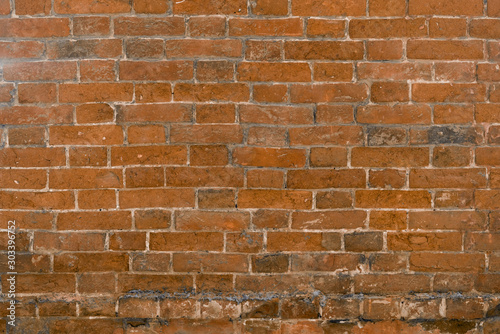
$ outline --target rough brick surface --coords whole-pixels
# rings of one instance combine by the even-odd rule
[[[0,0],[0,312],[0,333],[201,333],[348,334],[434,333],[500,334],[500,0]],[[8,220],[17,221],[17,327],[8,327]]]

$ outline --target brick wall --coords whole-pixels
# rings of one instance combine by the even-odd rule
[[[8,275],[2,274],[1,333],[282,333],[500,333],[500,42],[500,0],[174,0],[0,0],[0,250],[0,272],[7,272],[7,221],[17,221],[17,326],[6,330]]]

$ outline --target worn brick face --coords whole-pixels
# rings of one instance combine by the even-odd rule
[[[0,278],[3,292],[8,290],[8,220],[17,220],[17,327],[9,327],[6,308],[0,314],[1,333],[197,333],[352,334],[399,333],[499,333],[500,267],[500,1],[494,0],[61,0],[0,0],[0,235]],[[1,308],[9,303],[4,293]]]

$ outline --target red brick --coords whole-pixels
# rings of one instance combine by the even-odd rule
[[[13,128],[9,130],[8,137],[8,141],[10,146],[17,145],[43,145],[45,142],[45,129],[41,127],[31,127],[29,128]]]
[[[162,210],[150,209],[152,210],[135,211],[134,216],[135,221],[135,225],[137,229],[161,229],[168,228],[171,224],[171,212],[166,210]]]
[[[296,103],[307,103],[330,102],[360,102],[365,100],[368,96],[366,84],[348,83],[344,83],[342,84],[325,84],[303,85],[293,85],[291,89],[291,102]]]
[[[55,103],[57,99],[57,89],[56,84],[52,84],[19,84],[17,93],[19,99],[19,103]]]
[[[221,212],[199,211],[188,211],[184,212],[178,212],[176,215],[176,230],[187,231],[238,231],[247,229],[250,223],[250,216],[245,212]]]
[[[117,36],[165,36],[163,35],[172,36],[182,36],[185,32],[185,19],[181,17],[119,17],[114,20],[114,34]]]
[[[246,190],[244,189],[239,191],[238,196],[238,206],[241,208],[272,208],[295,209],[310,209],[312,204],[312,196],[311,192],[305,191],[279,190]]]
[[[366,172],[361,169],[354,169],[350,170],[344,169],[340,170],[330,169],[315,169],[311,170],[289,170],[287,176],[287,187],[293,189],[311,189],[334,188],[364,188],[366,184]]]
[[[220,145],[196,145],[190,146],[190,164],[194,166],[225,166],[228,162],[228,151],[226,146]]]
[[[431,194],[427,191],[413,190],[409,191],[397,190],[356,190],[356,206],[362,208],[431,208]]]
[[[294,146],[301,145],[350,145],[362,143],[362,128],[357,126],[314,126],[316,127],[292,128],[289,130],[290,136],[290,144]]]
[[[240,254],[229,254],[197,253],[175,253],[173,256],[173,268],[174,272],[248,272],[249,265],[247,256]]]
[[[224,167],[212,167],[208,168],[188,167],[166,167],[166,185],[170,187],[243,187],[244,172],[242,168]]]
[[[57,229],[60,230],[121,230],[130,229],[132,225],[132,221],[130,212],[122,211],[86,211],[82,212],[75,212],[59,213],[57,219]]]
[[[73,116],[73,111],[71,107],[67,106],[44,107],[32,106],[15,106],[11,107],[0,108],[0,121],[4,124],[20,125],[27,124],[56,124],[71,123]]]
[[[224,246],[224,238],[223,233],[215,232],[156,232],[150,234],[150,249],[156,251],[221,251]]]
[[[353,73],[353,65],[346,63],[315,63],[314,66],[314,80],[317,81],[343,82],[348,82],[352,81]]]
[[[352,123],[354,119],[354,114],[353,107],[349,105],[317,105],[316,121],[317,123],[326,124],[332,123],[336,124],[341,123],[339,124],[346,123]]]
[[[412,99],[417,102],[478,102],[486,100],[486,87],[481,84],[454,84],[438,83],[434,84],[417,83],[412,86]]]
[[[249,100],[249,88],[246,84],[240,83],[230,83],[208,84],[200,84],[180,83],[175,85],[174,90],[174,101],[186,101],[201,102],[214,101],[212,102],[221,101],[244,102]]]
[[[208,143],[241,143],[243,139],[243,135],[242,130],[239,125],[179,125],[171,127],[170,138],[172,143]]]
[[[396,294],[412,292],[430,292],[430,277],[424,275],[396,274],[397,275],[389,274],[366,274],[364,275],[356,275],[354,278],[354,288],[355,292],[360,292],[368,294]]]
[[[204,105],[197,105],[196,112],[196,123],[234,123],[236,118],[235,106],[226,104],[206,104]]]
[[[16,276],[16,293],[75,293],[75,274],[60,274],[48,273],[46,274],[24,274]],[[2,275],[2,289],[7,289],[8,286],[6,281],[7,275]]]
[[[276,128],[266,127],[254,126],[248,129],[248,135],[247,142],[249,145],[268,146],[286,146],[287,136],[285,128]]]
[[[50,192],[45,191],[43,192],[26,192],[4,191],[0,191],[0,207],[3,209],[27,209],[32,210],[71,209],[75,208],[75,201],[73,193],[68,191]]]
[[[54,12],[61,14],[83,14],[90,13],[94,14],[101,13],[123,13],[130,12],[131,8],[130,2],[125,0],[112,0],[108,2],[102,3],[97,3],[90,0],[72,0],[66,1],[60,0],[56,0],[54,4]]]
[[[381,251],[383,247],[383,237],[382,233],[378,232],[355,232],[353,233],[345,234],[344,237],[345,250],[348,252],[360,252]]]
[[[183,146],[136,146],[134,147],[113,147],[111,151],[111,164],[115,166],[122,165],[138,165],[146,163],[149,164],[184,164],[187,160],[187,149]]]
[[[265,84],[261,85],[253,85],[253,99],[258,102],[275,102],[277,103],[282,102],[286,102],[288,99],[288,90],[286,85],[274,84],[268,85]]]
[[[422,63],[359,63],[357,66],[359,79],[370,79],[399,80],[431,80],[431,73],[432,69],[430,64]]]
[[[326,229],[328,230],[333,229],[354,229],[363,227],[365,225],[366,213],[362,211],[355,210],[353,211],[332,211],[310,212],[295,212],[292,216],[292,229]]]
[[[47,43],[47,57],[50,59],[73,58],[114,58],[120,56],[122,53],[122,41],[118,39],[88,39],[84,40],[78,40],[74,41],[70,40],[63,40]]]
[[[282,54],[283,42],[279,41],[257,40],[246,40],[245,44],[246,48],[245,55],[245,59],[250,60],[278,60],[282,59]]]
[[[7,59],[13,58],[17,59],[22,58],[40,58],[43,54],[45,49],[45,45],[41,42],[37,41],[20,41],[16,42],[6,41],[2,41],[0,44],[0,57]]]
[[[189,18],[188,25],[189,32],[191,36],[204,37],[220,37],[225,35],[226,27],[226,17],[210,16],[193,16]]]
[[[126,41],[126,53],[128,58],[162,58],[164,54],[164,47],[163,40],[159,39],[146,39],[142,38],[140,39],[134,39]]]
[[[498,201],[500,197],[500,191],[496,190],[478,190],[476,191],[475,192],[475,203],[477,208],[480,209],[500,209],[500,205]]]
[[[262,82],[262,81],[285,82],[307,82],[311,81],[311,71],[307,63],[288,63],[248,62],[244,62],[239,64],[237,72],[239,81],[257,81]]]
[[[216,208],[235,208],[235,190],[231,189],[223,189],[219,190],[213,189],[209,189],[207,190],[199,190],[198,195],[198,207],[201,208],[211,209]]]
[[[102,233],[68,233],[46,232],[35,232],[33,240],[33,248],[37,251],[104,251],[106,235]]]
[[[233,152],[233,160],[235,164],[246,166],[269,167],[283,167],[292,168],[303,167],[306,161],[305,150],[293,149],[254,148],[248,147],[243,147],[241,148],[236,148]]]
[[[104,36],[109,34],[110,30],[110,17],[94,16],[77,16],[73,18],[73,35],[78,36]]]
[[[66,253],[54,256],[54,272],[82,272],[93,271],[91,272],[100,271],[127,271],[129,259],[127,254],[111,252],[105,252],[101,253]]]
[[[65,154],[63,148],[4,148],[0,150],[0,166],[5,167],[38,167],[61,166],[65,165]]]
[[[400,167],[423,166],[427,166],[429,163],[428,148],[398,148],[394,147],[390,148],[379,148],[357,147],[352,149],[352,160],[351,162],[353,166],[364,167],[370,166],[371,167]]]
[[[0,15],[6,15],[10,14],[11,10],[11,5],[9,0],[1,0],[0,3]]]
[[[483,169],[412,169],[410,172],[409,183],[410,187],[415,188],[482,188],[486,187],[486,171]]]
[[[390,169],[385,169],[383,170],[370,170],[369,179],[369,183],[370,187],[387,188],[389,189],[396,188],[394,189],[401,188],[406,184],[406,173],[404,170]]]
[[[404,16],[406,11],[406,1],[402,0],[391,0],[387,1],[381,0],[369,0],[369,12],[370,16]]]
[[[345,29],[347,23],[343,20],[335,20],[315,18],[310,18],[307,22],[307,36],[312,37],[340,38],[344,37],[346,32]]]
[[[80,61],[80,76],[81,80],[86,82],[93,81],[115,81],[116,77],[115,65],[116,65],[115,61],[111,60],[91,60],[87,61]]]
[[[409,15],[449,15],[451,16],[468,15],[472,16],[481,15],[483,11],[483,3],[478,0],[468,1],[460,0],[456,2],[452,3],[444,2],[444,3],[437,0],[409,0]]]
[[[371,100],[374,102],[405,102],[409,101],[409,86],[407,83],[399,82],[374,82],[371,87]]]
[[[467,22],[465,18],[431,18],[429,22],[430,37],[439,38],[465,37],[467,30]]]
[[[221,40],[166,40],[166,56],[169,58],[183,58],[190,57],[188,58],[211,57],[235,57],[233,58],[241,57],[242,53],[242,41],[233,39]]]
[[[193,207],[195,201],[194,190],[190,189],[151,189],[147,190],[131,190],[121,191],[119,195],[120,208],[136,208],[159,207]]]
[[[110,209],[116,207],[116,197],[115,190],[110,189],[108,190],[83,190],[78,192],[78,205],[80,209]]]
[[[406,229],[407,225],[407,216],[406,212],[402,211],[371,211],[370,214],[369,224],[370,228],[380,230],[402,230]]]
[[[380,38],[403,37],[423,37],[427,35],[426,21],[422,18],[412,18],[408,19],[404,18],[405,19],[355,19],[350,21],[349,28],[349,36],[352,38]]]
[[[480,272],[484,271],[485,265],[485,261],[484,254],[445,253],[432,253],[420,252],[410,254],[410,270],[428,272]]]
[[[132,258],[132,270],[136,271],[151,272],[166,272],[170,271],[170,263],[171,255],[163,253],[135,253]]]
[[[77,66],[76,62],[68,61],[63,61],[59,62],[47,62],[13,63],[4,65],[3,69],[4,71],[4,78],[8,81],[44,81],[67,80],[72,80],[76,79],[77,71]]]
[[[0,169],[0,187],[7,189],[41,189],[45,188],[47,181],[46,172],[45,170],[33,169],[28,170],[26,169]]]
[[[169,103],[167,104],[144,104],[122,105],[118,107],[117,116],[117,122],[183,122],[190,121],[193,113],[192,106],[188,104]],[[166,99],[170,100],[170,94],[167,96],[158,96],[157,94],[164,91],[165,84],[136,84],[136,99],[145,99],[152,100]],[[142,96],[137,93],[143,93]]]
[[[472,106],[464,105],[465,106],[455,105],[434,105],[434,124],[449,124],[460,123],[464,124],[468,123],[472,123],[474,118],[474,110]],[[476,115],[479,114],[480,107],[485,105],[476,105]]]
[[[135,0],[134,3],[133,7],[135,12],[137,13],[158,14],[162,14],[166,12],[168,10],[169,6],[168,2],[165,0],[163,0],[152,2],[145,0]]]
[[[162,187],[164,184],[164,172],[163,168],[159,167],[138,167],[136,168],[127,168],[125,172],[126,187],[129,188],[155,187]]]
[[[492,39],[498,39],[500,36],[500,25],[497,19],[475,19],[470,22],[470,33],[471,37],[479,38]]]
[[[2,229],[7,229],[9,219],[10,220],[16,220],[16,227],[20,229],[35,229],[33,230],[42,229],[51,229],[53,221],[54,215],[53,213],[44,212],[28,211],[0,211],[0,216],[3,222],[0,226],[2,226]],[[7,245],[6,241],[3,245]],[[29,244],[29,239],[27,243]]]
[[[231,18],[229,21],[229,35],[232,36],[302,36],[303,32],[303,24],[302,19],[298,18],[274,19],[262,19],[240,18]]]
[[[263,233],[257,233],[251,232],[249,233],[244,231],[240,233],[228,233],[226,236],[226,247],[229,252],[254,253],[258,253],[262,251],[263,247]]]
[[[86,126],[71,126],[52,126],[49,130],[49,142],[53,145],[105,145],[122,144],[124,136],[122,127],[114,125]]]
[[[402,41],[398,40],[369,40],[366,45],[367,51],[367,59],[372,60],[397,60],[402,58],[403,54],[403,46]],[[385,3],[391,3],[389,2],[384,2]],[[397,0],[395,1],[401,1]]]
[[[327,191],[325,192],[318,192],[316,196],[316,207],[319,209],[347,208],[351,208],[353,200],[351,195],[349,192],[339,191]]]
[[[313,112],[310,108],[304,107],[274,106],[241,105],[239,110],[240,116],[240,121],[243,123],[277,124],[283,125],[294,124],[312,124],[313,120]]]
[[[493,147],[485,147],[483,148],[478,148],[476,151],[476,163],[479,165],[500,166],[500,157],[498,154],[499,150],[497,148]]]
[[[93,103],[91,104],[84,104],[76,106],[76,118],[78,123],[102,123],[109,122],[113,121],[114,116],[114,112],[113,108],[109,105],[105,103]]]
[[[252,6],[252,13],[256,15],[275,15],[273,16],[287,15],[288,11],[288,0],[277,0],[279,1],[271,0],[257,0]]]
[[[133,85],[130,83],[92,83],[70,84],[68,83],[59,85],[59,101],[68,103],[77,102],[81,103],[84,102],[97,102],[120,101],[132,101],[133,93]]]
[[[197,79],[201,81],[210,82],[232,81],[234,74],[234,63],[227,61],[199,61],[197,64]]]
[[[120,79],[125,80],[141,80],[139,81],[148,80],[148,81],[155,80],[188,80],[193,78],[193,63],[188,61],[159,61],[155,62],[139,61],[120,61]]]
[[[324,2],[319,0],[314,0],[302,1],[292,0],[292,14],[302,16],[361,16],[365,15],[366,7],[366,1],[355,0],[353,1],[337,0],[328,2]]]
[[[252,223],[257,229],[264,228],[283,228],[288,226],[289,213],[285,211],[273,210],[264,210],[262,209],[255,212],[252,217]]]
[[[304,60],[361,60],[363,57],[364,47],[362,42],[354,41],[286,41],[284,47],[285,55],[285,59]]]
[[[282,171],[272,170],[257,169],[255,170],[249,170],[247,173],[247,186],[250,188],[281,188],[283,185],[284,174]]]
[[[153,299],[129,298],[121,298],[119,301],[118,316],[123,317],[149,318],[155,318],[157,315],[157,301]]]
[[[433,59],[446,60],[469,59],[483,59],[483,42],[478,40],[464,41],[427,40],[409,40],[407,46],[407,55],[409,59]]]
[[[71,166],[105,166],[107,163],[107,152],[106,148],[102,147],[72,147],[69,151],[69,160]]]
[[[181,14],[214,15],[212,14],[221,15],[243,15],[247,14],[247,3],[243,0],[237,0],[229,2],[218,0],[208,3],[202,0],[193,0],[195,1],[183,2],[178,2],[174,3],[173,12],[175,14]]]
[[[140,232],[113,232],[109,234],[109,250],[146,250],[146,233]]]
[[[412,232],[410,233],[389,233],[387,236],[387,246],[389,250],[404,251],[462,251],[462,234],[457,232],[449,233],[430,233]]]
[[[128,128],[128,142],[132,144],[145,143],[166,143],[165,128],[161,125],[133,125]]]
[[[0,84],[0,102],[10,102],[13,100],[15,93],[15,88],[13,84]]]
[[[317,147],[311,148],[310,155],[310,162],[311,166],[316,167],[338,167],[347,166],[347,152],[345,148],[336,148],[338,147],[326,148]]]
[[[25,18],[21,19],[17,18],[8,18],[0,19],[0,24],[3,28],[0,33],[0,37],[36,38],[53,37],[65,37],[70,35],[70,28],[69,26],[70,22],[69,18],[44,18],[40,17],[38,18]]]

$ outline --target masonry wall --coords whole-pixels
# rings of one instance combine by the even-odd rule
[[[285,333],[500,333],[500,41],[500,1],[496,0],[161,0],[0,0],[0,238],[2,283],[0,333]],[[16,220],[16,327],[8,326],[7,225]]]

